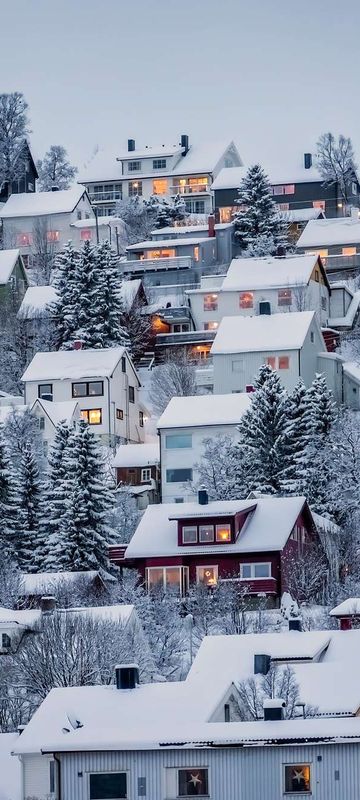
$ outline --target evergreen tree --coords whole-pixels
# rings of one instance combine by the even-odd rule
[[[36,568],[40,571],[53,571],[53,547],[60,538],[61,520],[66,511],[67,494],[66,483],[67,474],[65,464],[65,455],[70,435],[72,431],[65,422],[60,422],[56,428],[54,440],[49,452],[48,459],[49,468],[44,493],[43,511],[44,510],[35,559]]]
[[[287,432],[285,448],[289,461],[289,465],[287,474],[288,486],[288,492],[292,494],[299,495],[306,493],[307,485],[307,473],[308,467],[309,449],[312,443],[312,428],[309,423],[308,414],[308,392],[302,379],[300,378],[293,391],[288,397],[287,410]]]
[[[56,348],[59,349],[69,342],[74,341],[77,324],[78,307],[80,302],[79,287],[77,281],[79,253],[73,249],[72,244],[69,242],[61,253],[57,257],[55,267],[55,272],[54,285],[57,295],[57,299],[50,307],[50,314],[54,322],[55,333],[54,342]]]
[[[337,417],[336,406],[333,397],[332,392],[328,389],[325,377],[321,374],[317,374],[307,392],[307,401],[308,405],[307,414],[307,418],[308,424],[315,436],[328,436]]]
[[[148,213],[154,217],[154,227],[159,228],[173,226],[175,221],[183,221],[187,215],[185,203],[182,196],[178,194],[172,199],[170,199],[153,195],[145,203]]]
[[[337,417],[337,412],[331,391],[327,387],[324,375],[317,375],[307,391],[304,416],[305,424],[311,435],[310,441],[306,453],[306,466],[305,473],[307,498],[314,511],[320,514],[331,515],[333,506],[333,500],[329,495],[328,487],[333,481],[333,476],[337,469],[336,460],[329,458],[329,438]]]
[[[96,256],[98,261],[99,277],[99,291],[102,295],[103,315],[102,321],[103,325],[103,337],[106,347],[114,347],[124,345],[128,347],[130,343],[126,329],[121,323],[123,312],[123,305],[121,297],[121,279],[120,275],[119,258],[112,250],[109,241],[105,241],[97,247]]]
[[[256,491],[266,494],[286,493],[288,488],[288,472],[291,461],[286,445],[287,431],[287,396],[281,385],[278,374],[269,365],[263,365],[255,382],[255,391],[252,396],[252,402],[250,407],[242,417],[238,428],[240,436],[237,446],[239,464],[237,470],[237,480],[239,487],[243,491],[243,481],[247,492]]]
[[[234,217],[235,227],[235,236],[241,247],[245,251],[250,247],[250,253],[258,255],[275,254],[278,245],[284,243],[284,225],[278,213],[272,196],[270,184],[266,175],[260,165],[253,165],[248,171],[241,183],[236,202],[241,208]]]
[[[14,517],[14,526],[16,533],[15,545],[16,549],[16,556],[19,567],[22,571],[32,572],[35,566],[35,555],[38,544],[39,533],[41,525],[42,505],[42,485],[37,460],[30,444],[26,444],[20,455],[17,471],[13,471],[12,480],[13,484],[12,505]]]
[[[66,501],[66,508],[60,519],[59,533],[53,540],[53,569],[76,571],[91,569],[108,568],[107,546],[111,533],[106,521],[113,504],[113,495],[107,484],[102,458],[101,448],[97,443],[89,427],[84,421],[80,421],[78,430],[72,432],[65,449],[62,464],[66,476],[63,482]]]
[[[11,463],[5,439],[3,425],[0,425],[0,538],[2,558],[10,557],[14,557],[13,526],[13,517],[12,484]]]

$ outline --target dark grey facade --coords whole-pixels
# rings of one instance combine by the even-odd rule
[[[27,142],[25,142],[23,150],[19,159],[19,175],[17,179],[12,182],[11,187],[8,183],[4,183],[0,190],[0,203],[5,203],[11,194],[34,192],[36,191],[36,180],[38,177],[37,169]]]

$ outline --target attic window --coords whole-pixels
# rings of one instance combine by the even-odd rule
[[[216,541],[221,543],[222,542],[230,542],[231,540],[231,529],[230,524],[219,524],[217,525],[216,526]]]
[[[190,544],[197,543],[197,527],[195,526],[184,526],[182,530],[182,540],[183,544]]]

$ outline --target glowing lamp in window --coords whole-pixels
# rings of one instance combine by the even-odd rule
[[[216,541],[222,543],[231,541],[231,529],[229,524],[218,524],[220,525],[216,525]]]
[[[253,307],[253,293],[251,292],[244,292],[240,294],[239,303],[241,309],[252,309]]]
[[[82,419],[90,425],[100,425],[102,422],[102,413],[101,409],[84,409],[80,411],[81,420]]]
[[[216,311],[218,307],[218,294],[215,293],[211,294],[204,295],[203,304],[204,310],[207,311]]]
[[[92,236],[92,231],[89,229],[82,229],[80,233],[80,237],[82,241],[87,241],[91,240]]]
[[[205,585],[210,587],[217,585],[218,577],[218,566],[206,566],[204,567],[197,567],[197,582]]]
[[[282,369],[289,369],[289,357],[287,356],[280,356],[279,359],[279,370]]]
[[[194,259],[197,263],[199,260],[199,246],[195,246],[194,249]]]
[[[352,256],[356,255],[356,246],[352,246],[348,247],[343,247],[342,250],[342,255],[345,256]]]
[[[267,357],[266,362],[268,366],[275,370],[276,368],[276,357]]]
[[[212,322],[206,322],[204,325],[204,330],[217,330],[219,326],[219,322],[215,321],[210,321]]]
[[[17,243],[19,247],[23,247],[30,246],[32,243],[32,235],[29,233],[22,233],[17,236]]]
[[[59,242],[60,238],[60,232],[56,230],[50,230],[48,231],[47,232],[47,241],[50,243],[54,243]]]
[[[280,289],[278,292],[278,305],[281,306],[291,306],[292,302],[292,293],[291,289]]]
[[[168,183],[167,179],[157,179],[153,180],[153,194],[156,195],[166,195],[168,190]]]

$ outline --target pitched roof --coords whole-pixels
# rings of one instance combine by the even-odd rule
[[[150,248],[156,250],[162,247],[173,247],[194,245],[208,241],[214,241],[214,239],[209,237],[199,236],[195,236],[191,238],[181,237],[170,239],[147,240],[131,245],[126,248],[127,251],[135,251],[143,249],[148,249]],[[196,228],[193,229],[196,233]]]
[[[186,427],[199,427],[216,425],[237,424],[244,413],[251,405],[251,395],[244,393],[221,395],[207,395],[184,397],[172,397],[157,424],[158,429],[162,429]]]
[[[80,571],[68,572],[70,571],[56,572],[22,573],[19,591],[19,595],[25,596],[32,595],[36,595],[53,591],[60,585],[68,584],[70,585],[79,580],[90,583],[99,576],[99,572],[94,570]]]
[[[360,615],[360,597],[351,597],[353,598],[348,598],[335,607],[330,611],[330,616],[347,616]]]
[[[338,245],[354,244],[360,242],[360,220],[349,217],[335,219],[319,219],[309,221],[296,244],[296,248],[313,247],[324,247]]]
[[[12,194],[0,211],[0,218],[4,219],[18,217],[46,216],[51,214],[55,214],[72,212],[78,204],[86,189],[84,186],[76,185],[70,189],[66,190],[43,192]]]
[[[37,352],[22,377],[22,381],[59,380],[111,376],[119,361],[126,351],[124,347],[116,347],[118,348],[73,350],[52,352]]]
[[[30,286],[27,289],[19,309],[18,314],[19,318],[27,320],[35,318],[45,313],[48,306],[56,300],[56,291],[54,286]]]
[[[129,467],[143,467],[158,464],[160,460],[159,443],[157,442],[153,442],[149,443],[120,445],[117,449],[112,462],[114,468]]]
[[[8,249],[6,250],[0,250],[0,285],[5,285],[7,284],[12,273],[20,256],[20,252],[19,249]]]
[[[78,405],[78,401],[74,400],[55,402],[49,401],[42,398],[38,398],[34,401],[31,411],[37,405],[41,407],[55,427],[61,422],[71,423]]]
[[[297,350],[301,348],[315,315],[315,311],[305,311],[290,313],[280,313],[272,315],[247,317],[238,316],[224,317],[221,321],[210,351],[212,355],[251,352],[265,352],[281,350]]]
[[[306,170],[303,165],[295,163],[285,167],[272,167],[261,163],[271,185],[275,186],[290,183],[302,183],[313,182],[322,183],[323,179],[315,165]],[[212,185],[212,190],[233,189],[238,189],[243,179],[247,172],[247,167],[239,167],[223,168],[216,177]]]
[[[221,291],[238,291],[300,286],[307,285],[318,260],[318,255],[296,255],[283,258],[272,257],[252,258],[237,258],[232,260],[229,269],[221,287]]]
[[[126,558],[131,559],[158,556],[174,556],[196,554],[226,554],[268,551],[278,551],[283,548],[304,505],[306,499],[302,496],[296,497],[276,498],[270,497],[255,499],[209,502],[205,507],[196,502],[179,504],[173,503],[165,503],[157,505],[150,505],[146,508],[133,537],[127,547]],[[184,546],[178,544],[177,519],[233,516],[235,513],[255,509],[249,516],[236,542],[231,544],[215,545]]]

